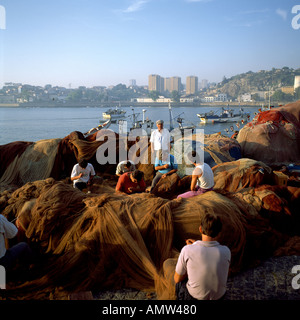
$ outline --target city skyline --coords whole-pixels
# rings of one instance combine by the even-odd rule
[[[42,1],[0,0],[0,19],[0,88],[6,82],[18,82],[44,86],[49,83],[54,85],[75,88],[81,86],[109,86],[121,83],[128,85],[133,78],[138,86],[148,85],[148,75],[158,74],[165,78],[177,76],[184,80],[191,75],[198,77],[199,81],[206,78],[210,82],[220,82],[224,76],[228,78],[236,74],[282,67],[299,68],[300,38],[300,10],[293,0],[264,0],[260,1],[214,0],[117,0],[113,2],[92,0],[84,1]]]

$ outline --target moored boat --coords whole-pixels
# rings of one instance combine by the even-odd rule
[[[132,117],[132,124],[128,129],[127,125],[127,121],[121,120],[120,119],[118,123],[119,125],[119,132],[125,134],[123,133],[128,133],[135,129],[140,129],[144,130],[147,134],[147,135],[151,135],[151,132],[153,128],[154,122],[151,120],[145,117],[146,110],[144,109],[142,110],[143,114],[143,118],[142,120],[138,120],[138,118],[140,114],[134,112],[134,108],[132,108],[133,113],[128,117]],[[129,128],[129,132],[128,130]]]
[[[125,117],[126,111],[118,108],[117,106],[115,109],[109,109],[105,112],[102,113],[103,118],[106,119],[111,119],[112,121],[114,120],[121,119]]]
[[[111,122],[110,118],[109,120],[106,121],[101,123],[101,120],[100,123],[97,127],[93,128],[92,128],[87,132],[82,134],[86,137],[95,133],[104,128],[106,129],[110,126]]]
[[[216,114],[213,110],[207,113],[201,114],[197,114],[197,115],[200,119],[201,124],[202,123],[219,123],[242,122],[247,122],[250,117],[250,113],[246,112],[244,112],[243,108],[240,108],[239,112],[235,114],[233,109],[226,109],[222,108],[222,110],[220,114]]]

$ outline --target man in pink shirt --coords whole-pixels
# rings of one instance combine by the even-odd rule
[[[226,285],[231,257],[231,253],[228,247],[221,245],[215,239],[222,229],[222,224],[219,217],[213,214],[207,213],[201,220],[199,230],[202,235],[202,241],[197,241],[190,239],[186,240],[186,244],[182,249],[177,262],[175,270],[174,279],[176,286],[176,294],[178,300],[218,300],[223,298],[226,292]]]

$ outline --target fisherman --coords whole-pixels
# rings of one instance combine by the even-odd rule
[[[178,166],[176,162],[175,157],[167,151],[159,150],[157,153],[158,155],[155,160],[155,170],[157,171],[151,185],[150,192],[150,194],[157,183],[158,183],[160,179],[163,179],[167,177],[167,176],[177,172],[178,168]]]
[[[176,265],[174,277],[176,292],[177,300],[218,300],[223,299],[226,292],[226,286],[231,256],[230,250],[227,246],[221,245],[216,239],[222,228],[222,223],[219,217],[207,212],[203,217],[200,222],[199,230],[202,236],[202,240],[187,239],[186,244],[181,251]]]
[[[164,121],[162,120],[157,120],[156,123],[157,128],[153,131],[152,131],[150,139],[151,147],[151,152],[154,156],[156,152],[160,150],[164,150],[170,152],[170,134],[168,130],[164,128],[163,129]]]
[[[93,165],[89,163],[84,159],[82,159],[73,167],[71,175],[71,181],[73,181],[73,184],[74,188],[77,188],[82,191],[83,189],[87,188],[88,185],[90,185],[92,180],[95,175],[95,171]]]
[[[7,271],[12,270],[19,260],[22,264],[29,265],[33,258],[33,252],[29,246],[26,242],[20,242],[8,249],[6,249],[5,243],[5,239],[11,239],[16,237],[18,233],[18,229],[13,223],[8,221],[7,218],[0,214],[0,263]],[[16,220],[16,225],[19,226],[18,220]]]
[[[136,168],[134,162],[130,160],[124,160],[126,161],[121,161],[117,166],[116,170],[116,174],[117,176],[121,176],[123,173],[127,172],[131,172],[135,170]]]
[[[134,170],[133,172],[127,172],[121,175],[118,180],[115,191],[119,192],[123,192],[127,194],[138,193],[144,192],[146,188],[146,184],[143,178],[144,177],[144,173],[143,172],[138,170]]]
[[[199,156],[195,151],[193,151],[188,154],[189,159],[195,158],[194,159],[193,164],[195,167],[192,174],[192,179],[190,189],[191,190],[187,192],[179,195],[178,196],[177,198],[188,198],[202,194],[213,189],[214,185],[214,175],[212,170],[210,166],[202,161]]]

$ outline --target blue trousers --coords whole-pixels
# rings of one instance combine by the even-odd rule
[[[29,246],[26,242],[21,242],[8,249],[5,254],[1,259],[0,257],[0,265],[2,265],[7,270],[12,269],[16,264],[18,260],[22,263],[25,264],[29,264],[33,256],[33,253]]]

